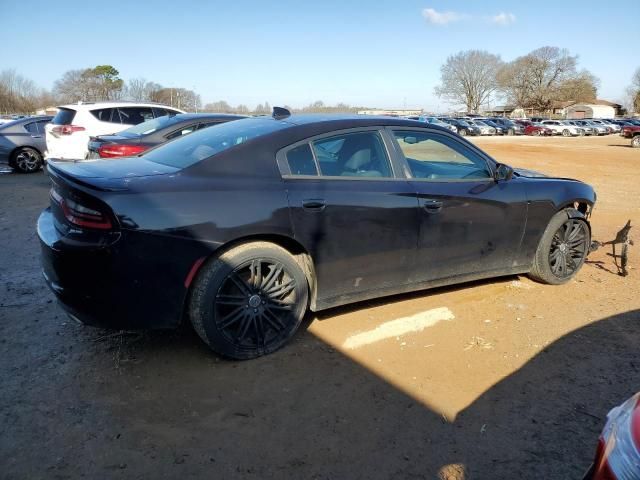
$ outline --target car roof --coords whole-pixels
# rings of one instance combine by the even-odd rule
[[[105,101],[103,102],[83,102],[58,106],[58,108],[62,108],[76,110],[90,110],[100,108],[127,107],[146,107],[167,108],[184,113],[184,111],[175,107],[157,103],[149,102],[129,102],[125,101],[113,102]]]
[[[54,118],[51,116],[44,115],[42,116],[33,116],[17,119],[6,123],[0,124],[0,129],[5,130],[9,130],[14,127],[19,126],[36,121],[41,121],[45,120],[50,121]]]

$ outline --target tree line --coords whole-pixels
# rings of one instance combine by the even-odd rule
[[[56,80],[51,91],[40,88],[31,80],[24,77],[13,70],[0,71],[0,113],[33,113],[39,109],[57,105],[75,103],[79,101],[87,102],[124,100],[131,101],[163,103],[187,111],[197,111],[244,114],[267,114],[272,112],[269,102],[261,103],[252,108],[244,104],[233,106],[223,100],[203,105],[199,94],[192,90],[180,87],[166,87],[144,78],[133,78],[125,82],[120,76],[120,72],[111,65],[99,65],[92,68],[69,70]],[[316,101],[304,107],[296,109],[284,106],[294,112],[324,113],[337,112],[354,112],[367,107],[354,107],[341,103],[334,106],[325,105],[323,101]]]
[[[449,57],[441,67],[441,83],[435,89],[436,94],[450,103],[465,106],[468,112],[476,113],[492,99],[498,98],[516,107],[543,112],[549,111],[557,102],[588,102],[596,99],[600,80],[587,70],[578,68],[578,55],[573,55],[567,50],[556,47],[544,46],[508,62],[503,61],[499,56],[486,51],[478,50],[462,51]],[[640,111],[640,69],[637,70],[627,94],[629,100],[625,102],[630,110]]]

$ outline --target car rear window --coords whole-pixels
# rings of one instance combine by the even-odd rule
[[[71,125],[77,111],[67,108],[60,108],[51,123],[55,125]]]
[[[151,161],[176,168],[185,168],[233,147],[254,139],[288,127],[288,123],[267,118],[248,118],[213,126],[179,138],[143,154],[144,158]]]

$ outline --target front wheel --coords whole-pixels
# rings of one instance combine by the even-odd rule
[[[236,247],[209,261],[203,266],[196,279],[189,300],[189,317],[197,333],[208,346],[219,354],[235,359],[252,359],[279,349],[294,335],[302,321],[307,309],[309,294],[308,282],[305,273],[292,255],[277,245],[265,242],[253,242]]]
[[[635,135],[631,141],[631,147],[636,148],[640,148],[640,135]]]
[[[38,171],[42,166],[43,162],[42,155],[35,149],[28,147],[22,147],[13,153],[10,163],[11,167],[20,173],[32,173]]]
[[[533,279],[548,284],[562,284],[567,282],[575,276],[586,260],[590,244],[590,230],[586,220],[579,218],[569,218],[568,211],[564,209],[553,216],[545,231],[537,249],[529,276]]]
[[[462,136],[467,136],[467,132],[468,133],[466,129],[464,128],[460,128],[462,129],[459,129],[458,133]]]
[[[570,133],[569,129],[565,129],[562,131],[562,135],[566,137],[572,136],[571,135],[571,131]]]

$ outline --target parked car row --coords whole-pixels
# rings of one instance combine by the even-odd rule
[[[204,128],[244,117],[240,115],[214,114],[187,114],[177,109],[165,105],[103,102],[99,103],[83,103],[59,107],[56,116],[25,116],[0,125],[0,164],[6,164],[19,173],[30,173],[40,170],[46,159],[77,161],[99,158],[111,158],[135,155],[165,142]]]

